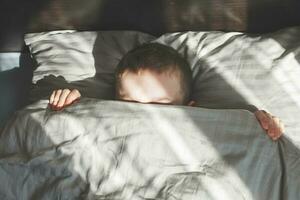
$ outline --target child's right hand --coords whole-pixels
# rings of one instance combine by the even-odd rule
[[[60,110],[69,105],[70,105],[79,99],[81,96],[80,92],[76,89],[71,90],[69,89],[57,89],[59,90],[54,90],[51,95],[49,101],[50,108],[53,110]]]

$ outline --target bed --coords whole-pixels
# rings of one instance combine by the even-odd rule
[[[0,199],[192,199],[300,199],[300,127],[298,122],[300,117],[300,40],[299,1],[164,1],[79,1],[56,0],[20,2],[3,3],[1,15],[5,16],[12,10],[17,15],[9,21],[2,21],[9,28],[1,30],[0,65],[1,84],[0,173]],[[171,46],[187,59],[193,72],[193,99],[199,102],[199,107],[142,104],[114,101],[114,70],[119,60],[133,47],[150,42],[155,42]],[[254,109],[252,105],[268,111],[281,119],[286,126],[284,134],[279,141],[272,141],[260,126],[253,114]],[[60,88],[77,88],[84,94],[79,102],[61,111],[52,111],[48,105],[48,99],[51,91]]]

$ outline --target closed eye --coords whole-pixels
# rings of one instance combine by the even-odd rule
[[[161,100],[159,101],[161,102],[156,101],[152,102],[142,102],[130,99],[123,98],[125,99],[119,99],[122,101],[135,103],[150,104],[154,104],[169,105],[174,105],[173,103],[168,101],[164,102]],[[165,100],[167,100],[166,98]]]

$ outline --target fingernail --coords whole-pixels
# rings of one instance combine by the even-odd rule
[[[267,134],[271,137],[273,137],[275,136],[271,133],[269,133]]]

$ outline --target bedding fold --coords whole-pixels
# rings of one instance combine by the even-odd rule
[[[250,111],[226,109],[221,110],[180,106],[160,105],[154,105],[83,98],[80,102],[58,112],[49,110],[47,100],[41,100],[15,113],[0,135],[0,199],[163,199],[265,199],[300,199],[300,172],[299,149],[290,141],[284,137],[277,142],[272,141],[261,128],[254,115]]]

